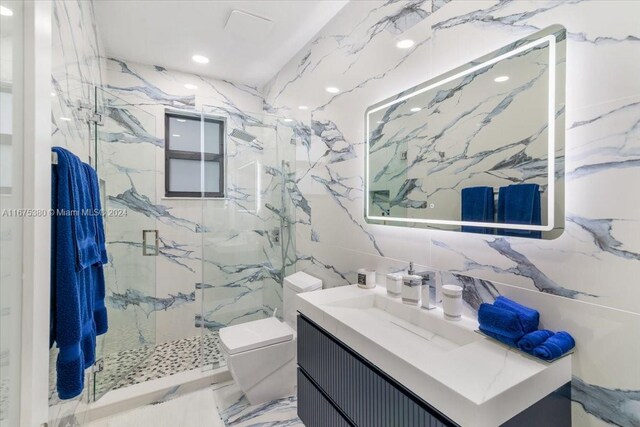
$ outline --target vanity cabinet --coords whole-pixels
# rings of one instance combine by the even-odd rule
[[[449,418],[424,401],[330,334],[302,315],[298,315],[297,323],[298,379],[298,415],[307,427],[359,426],[364,427],[432,427],[459,426]],[[571,427],[570,385],[566,384],[560,388],[502,425],[502,427],[529,427],[545,425],[557,427]]]

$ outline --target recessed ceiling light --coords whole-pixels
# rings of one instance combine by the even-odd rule
[[[294,120],[290,118],[286,118],[282,121],[287,122],[291,122]]]
[[[340,90],[336,87],[329,86],[331,87],[326,87],[325,90],[330,93],[334,94],[339,92]]]
[[[183,86],[187,89],[192,90],[196,90],[199,88],[195,85],[193,84],[186,84]]]
[[[409,110],[412,112],[416,112],[421,111],[422,108],[418,107],[414,107]]]
[[[179,122],[186,122],[186,119],[175,119]]]
[[[60,117],[60,120],[65,121],[71,121],[71,118],[65,117]]]
[[[301,105],[297,107],[299,108],[297,109],[302,110],[308,110],[308,106],[302,105]]]
[[[497,82],[504,82],[508,80],[509,80],[509,76],[503,75],[505,76],[500,76],[495,78],[494,81]]]
[[[172,137],[181,137],[181,135],[177,134],[172,134]]]
[[[396,47],[402,49],[406,49],[410,48],[415,45],[415,42],[413,40],[407,39],[403,39],[405,40],[401,40],[396,43]]]
[[[210,62],[209,58],[206,57],[201,55],[193,55],[192,58],[193,61],[197,63],[204,64],[206,64]]]
[[[51,96],[54,97],[56,96],[56,93],[55,92],[51,92]]]
[[[4,6],[0,6],[0,15],[5,16],[13,16],[13,11],[10,9]]]

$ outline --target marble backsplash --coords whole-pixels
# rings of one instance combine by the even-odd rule
[[[312,113],[310,142],[298,147],[296,184],[301,196],[296,214],[298,268],[322,278],[328,287],[354,283],[357,267],[373,267],[381,274],[405,268],[408,260],[440,272],[443,282],[464,284],[467,315],[473,315],[480,302],[493,300],[500,293],[541,310],[544,327],[569,330],[578,340],[573,369],[573,421],[575,426],[640,425],[640,342],[637,338],[640,329],[639,288],[634,284],[640,271],[640,197],[628,187],[640,177],[640,135],[638,129],[640,109],[640,29],[635,18],[640,12],[640,3],[623,1],[480,1],[417,0],[400,2],[352,1],[267,85],[265,110],[294,113],[298,105],[307,105]],[[371,105],[554,23],[567,27],[566,140],[566,230],[560,238],[546,242],[366,224],[363,217],[364,111]],[[407,50],[396,49],[396,41],[407,38],[416,42]],[[340,88],[339,94],[329,94],[324,90],[328,85]]]

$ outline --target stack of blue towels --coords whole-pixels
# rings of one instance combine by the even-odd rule
[[[480,325],[479,329],[485,334],[509,346],[518,348],[523,351],[544,360],[553,360],[570,351],[576,345],[573,337],[565,331],[555,333],[548,330],[538,330],[539,322],[539,312],[535,310],[517,303],[500,295],[493,304],[484,303],[480,305],[478,316]]]

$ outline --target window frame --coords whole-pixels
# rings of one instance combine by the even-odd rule
[[[165,113],[165,136],[164,141],[165,171],[165,197],[170,198],[225,198],[226,188],[225,172],[226,168],[226,121],[224,118],[212,116],[201,116],[197,114],[183,112],[167,111]],[[170,184],[171,170],[170,163],[170,159],[195,160],[200,162],[217,161],[219,164],[219,175],[220,192],[184,191],[170,191]],[[190,120],[199,122],[201,127],[201,133],[204,122],[214,123],[218,123],[220,129],[219,142],[219,154],[180,150],[175,150],[171,149],[169,127],[171,118]]]

